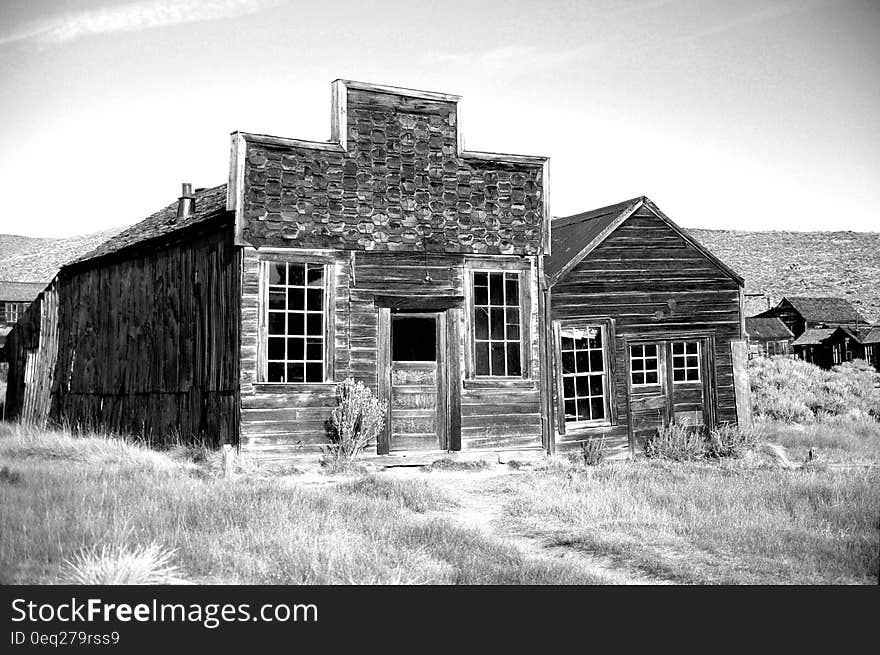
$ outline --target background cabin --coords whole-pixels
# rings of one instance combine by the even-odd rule
[[[0,281],[0,361],[6,361],[2,354],[6,336],[15,324],[46,285],[44,282],[32,282]]]
[[[795,355],[806,361],[826,369],[844,362],[864,358],[864,349],[859,341],[857,333],[847,327],[839,327],[825,328],[808,328],[793,342],[792,347]]]
[[[787,326],[777,317],[746,317],[745,322],[745,327],[748,339],[749,357],[783,355],[789,355],[792,351],[791,345],[795,337]]]
[[[745,363],[746,356],[741,306],[744,280],[669,219],[648,199],[644,197],[553,221],[552,250],[546,266],[550,296],[550,307],[553,397],[557,420],[555,440],[559,449],[573,446],[593,436],[603,435],[613,451],[638,453],[645,438],[658,428],[671,423],[712,426],[722,422],[749,421],[750,411]]]

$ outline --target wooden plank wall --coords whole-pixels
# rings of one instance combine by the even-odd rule
[[[89,428],[139,435],[156,443],[179,439],[215,445],[238,442],[239,256],[233,245],[231,225],[226,223],[167,244],[140,250],[126,257],[100,261],[88,268],[63,269],[59,311],[59,349],[53,386],[51,415],[54,419]]]
[[[379,311],[375,301],[376,295],[401,294],[408,296],[463,296],[465,255],[373,252],[357,252],[353,255],[341,251],[333,254],[332,276],[335,287],[335,307],[333,380],[337,382],[351,376],[378,392],[378,322]],[[259,339],[259,266],[260,254],[254,248],[244,248],[242,261],[241,370],[242,423],[241,428],[242,447],[250,456],[271,459],[318,452],[328,444],[325,423],[336,404],[335,385],[331,383],[286,385],[257,383]],[[462,381],[461,414],[462,449],[491,449],[541,445],[538,376],[537,290],[533,289],[533,298],[530,304],[530,343],[532,381],[512,387],[502,382]],[[463,309],[450,309],[447,320],[457,321],[456,332],[462,340],[452,352],[458,357],[459,371],[450,375],[450,382],[464,378],[466,348]],[[308,256],[308,250],[290,250],[292,257]],[[314,251],[325,258],[330,251]],[[273,257],[282,251],[273,249]]]
[[[8,335],[6,344],[9,360],[6,401],[5,418],[44,424],[49,416],[51,390],[58,347],[58,303],[59,285],[57,277],[29,307]]]
[[[742,338],[738,284],[647,209],[641,208],[552,288],[551,315],[554,320],[608,315],[615,320],[615,392],[617,400],[617,424],[609,428],[566,432],[555,436],[560,449],[575,447],[590,434],[605,433],[609,448],[625,451],[628,427],[625,337],[637,335],[655,335],[659,338],[679,332],[710,329],[715,335],[715,394],[717,401],[716,421],[736,423],[737,415],[730,341]],[[554,384],[554,404],[558,406]],[[674,301],[674,309],[670,308],[669,301]],[[655,312],[663,312],[658,319]]]

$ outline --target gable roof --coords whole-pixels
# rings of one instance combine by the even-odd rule
[[[880,326],[875,326],[864,333],[860,340],[863,345],[876,344],[880,344]]]
[[[804,331],[792,344],[796,346],[811,345],[819,345],[830,337],[840,329],[838,326],[834,328],[810,328]]]
[[[788,301],[797,312],[807,321],[827,323],[867,323],[869,322],[856,311],[849,302],[841,298],[833,297],[785,296],[781,302]]]
[[[749,337],[760,339],[775,339],[780,340],[793,338],[793,334],[785,324],[777,317],[747,317],[745,320],[746,331]]]
[[[744,279],[719,259],[693,237],[670,219],[647,197],[641,196],[612,205],[570,216],[553,219],[551,226],[551,253],[544,265],[551,286],[593,251],[624,222],[641,207],[645,207],[688,243],[741,286],[744,286]]]
[[[115,253],[149,240],[170,235],[220,216],[226,212],[226,183],[212,188],[198,189],[194,192],[195,200],[195,208],[192,216],[183,220],[177,220],[177,200],[143,220],[122,231],[102,243],[98,247],[79,258],[68,263],[65,268]]]
[[[47,285],[45,282],[30,282],[0,281],[0,301],[28,302],[32,302]]]

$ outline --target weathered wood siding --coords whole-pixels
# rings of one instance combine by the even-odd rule
[[[591,434],[605,433],[610,450],[624,451],[628,450],[628,365],[625,339],[637,336],[667,339],[691,331],[709,331],[714,337],[714,350],[710,355],[714,383],[709,395],[716,408],[715,420],[736,422],[737,416],[730,342],[742,338],[739,284],[646,208],[642,208],[621,225],[591,253],[553,286],[551,296],[551,316],[553,320],[575,319],[607,316],[614,320],[614,392],[616,396],[616,423],[610,427],[585,429],[555,435],[559,449],[575,446]],[[560,407],[554,384],[554,408]]]
[[[48,417],[50,405],[50,397],[58,347],[58,303],[59,285],[56,278],[29,307],[9,334],[5,345],[8,357],[7,385],[5,415],[7,419],[17,419],[27,422],[44,423]]]
[[[179,237],[175,242],[144,247],[134,252],[61,271],[59,307],[59,348],[52,390],[52,418],[76,425],[140,435],[158,442],[177,438],[211,444],[238,443],[239,256],[233,245],[233,229],[228,223]]]
[[[497,449],[541,445],[541,427],[538,354],[539,348],[537,289],[535,283],[535,257],[528,258],[528,361],[523,364],[530,372],[530,380],[512,382],[465,379],[469,315],[461,300],[466,294],[466,255],[427,253],[353,252],[297,249],[257,250],[245,247],[242,259],[241,365],[241,447],[250,457],[275,458],[320,452],[328,443],[325,424],[336,404],[335,383],[350,377],[361,381],[376,393],[380,390],[379,296],[396,295],[417,303],[420,297],[428,303],[441,299],[458,298],[459,305],[446,311],[451,333],[459,336],[447,351],[450,355],[448,383],[458,385],[461,408],[449,407],[449,419],[461,433],[460,443],[450,445],[456,449]],[[330,283],[334,288],[333,326],[327,336],[333,343],[332,382],[288,384],[258,382],[258,373],[261,332],[260,258],[308,261],[311,255],[330,259]]]

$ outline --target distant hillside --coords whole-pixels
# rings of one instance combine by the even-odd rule
[[[707,230],[691,229],[691,234],[746,279],[746,293],[767,293],[774,305],[785,295],[839,296],[846,299],[870,321],[880,321],[880,232],[756,232]],[[747,315],[752,315],[768,308],[766,298],[747,299]]]
[[[746,279],[746,292],[768,294],[773,305],[784,295],[833,295],[848,299],[871,321],[880,321],[880,233],[838,232],[763,232],[728,231],[690,229],[696,238]],[[65,239],[50,239],[0,234],[0,280],[31,281],[49,281],[63,263],[89,251],[121,230],[121,228]],[[766,298],[747,299],[747,315],[752,315],[767,308]]]
[[[47,282],[51,280],[62,265],[92,250],[98,245],[124,228],[119,228],[68,238],[37,238],[18,235],[0,234],[0,280],[21,281],[34,281]]]

